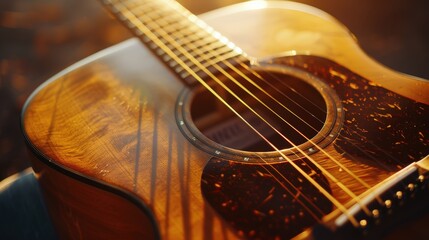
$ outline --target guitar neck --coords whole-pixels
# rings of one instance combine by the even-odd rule
[[[210,67],[217,63],[240,57],[245,61],[246,57],[242,50],[236,46],[226,38],[205,23],[174,0],[102,0],[103,4],[124,23],[126,27],[132,31],[135,36],[139,37],[144,44],[169,68],[178,75],[181,80],[190,85],[194,83],[196,79],[203,79],[214,72]]]

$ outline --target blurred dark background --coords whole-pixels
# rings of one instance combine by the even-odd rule
[[[0,180],[29,166],[24,141],[20,131],[20,112],[25,100],[34,89],[48,78],[69,65],[95,52],[131,37],[131,35],[106,12],[97,1],[79,0],[0,0]],[[393,69],[420,77],[429,79],[429,1],[424,0],[304,0],[300,1],[319,8],[333,15],[356,35],[362,47],[369,55]],[[235,0],[212,0],[208,1],[190,0],[178,0],[194,13],[199,14],[210,10],[241,1]]]

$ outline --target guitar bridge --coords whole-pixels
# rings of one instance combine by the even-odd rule
[[[384,230],[394,225],[400,224],[402,219],[407,219],[407,216],[418,213],[427,207],[427,202],[429,198],[429,155],[419,161],[412,164],[391,176],[371,189],[361,195],[359,202],[355,203],[349,207],[347,212],[343,213],[337,210],[326,216],[323,223],[317,225],[310,230],[306,231],[293,239],[358,239],[369,237],[373,238],[380,237]]]

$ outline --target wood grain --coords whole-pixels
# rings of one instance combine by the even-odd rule
[[[57,235],[61,239],[155,239],[158,237],[154,223],[151,215],[144,206],[129,203],[133,200],[124,198],[128,196],[114,193],[115,189],[104,190],[99,186],[97,187],[72,178],[46,165],[40,161],[35,159],[33,162],[33,167],[39,182],[44,188],[44,195]]]
[[[36,95],[28,106],[25,116],[25,129],[34,146],[48,159],[54,160],[55,164],[83,175],[120,188],[135,195],[153,211],[163,238],[180,238],[187,239],[191,236],[198,238],[208,238],[224,234],[232,235],[220,221],[214,217],[214,213],[206,207],[199,189],[200,176],[208,155],[197,150],[186,141],[178,129],[175,121],[174,110],[175,99],[182,87],[180,83],[153,60],[144,58],[145,64],[126,62],[131,58],[137,59],[148,54],[142,47],[133,41],[126,43],[120,54],[107,55],[100,60],[71,72],[48,84]],[[119,72],[110,70],[121,61],[124,65]],[[212,233],[205,231],[210,226]],[[65,214],[61,210],[55,214]],[[82,206],[84,212],[86,207]]]

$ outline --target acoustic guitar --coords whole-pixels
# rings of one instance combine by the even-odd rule
[[[22,128],[28,144],[34,155],[33,165],[53,221],[60,237],[66,239],[351,239],[376,238],[381,236],[417,206],[424,206],[428,198],[429,142],[429,82],[386,69],[364,54],[351,33],[328,14],[307,5],[283,1],[252,1],[214,11],[197,17],[173,0],[104,0],[103,4],[134,33],[136,37],[102,51],[79,62],[56,75],[37,89],[27,101],[22,114]]]

